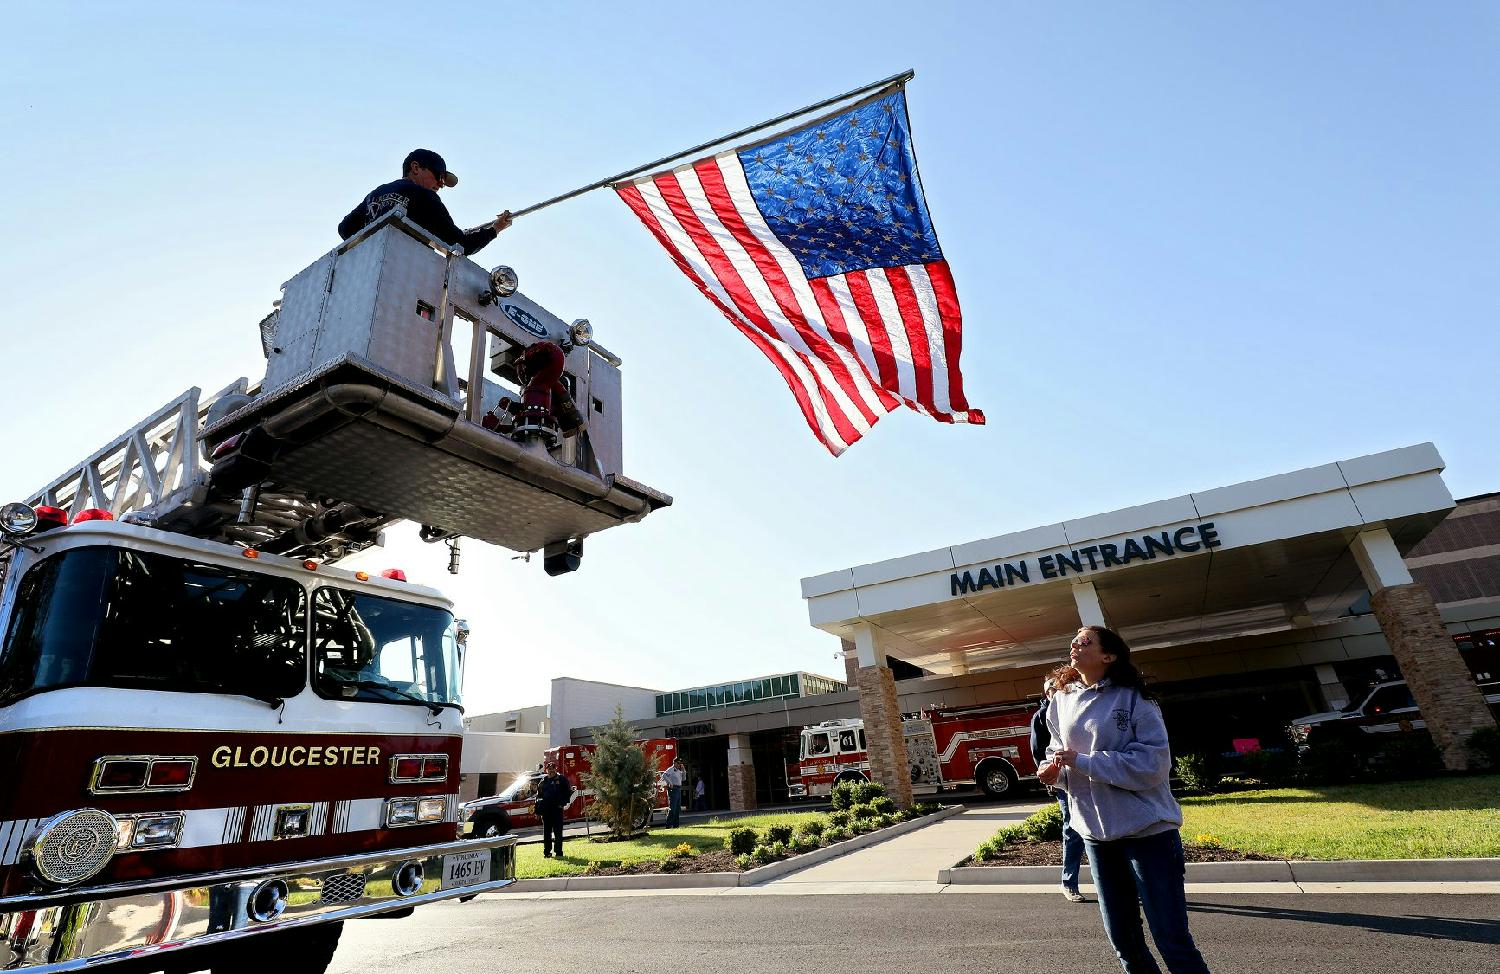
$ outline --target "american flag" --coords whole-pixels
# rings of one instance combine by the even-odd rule
[[[900,404],[944,422],[983,424],[985,416],[966,402],[959,365],[962,317],[951,273],[938,244],[919,181],[902,89],[764,141],[615,186],[616,191],[696,286],[781,372],[815,435],[837,457],[884,416]]]

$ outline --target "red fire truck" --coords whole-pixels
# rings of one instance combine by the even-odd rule
[[[620,474],[620,361],[518,292],[510,269],[484,270],[395,212],[339,246],[285,284],[279,309],[261,322],[267,376],[206,397],[192,389],[32,496],[0,510],[0,804],[0,969],[50,973],[124,961],[131,970],[321,972],[331,959],[344,920],[407,913],[417,905],[500,888],[514,881],[513,836],[461,838],[458,801],[466,628],[437,590],[407,583],[401,571],[334,563],[380,544],[382,529],[403,519],[419,523],[423,540],[446,543],[456,571],[460,536],[542,555],[549,575],[577,568],[584,535],[642,518],[671,500]],[[565,370],[537,390],[527,357],[538,345]],[[571,397],[586,408],[559,426],[557,397]],[[467,369],[455,367],[454,345],[470,351]],[[497,409],[508,422],[484,422]]]
[[[1014,790],[1020,782],[1035,780],[1036,768],[1029,751],[1030,721],[1037,708],[1034,704],[1000,704],[961,708],[939,708],[903,719],[903,729],[914,793],[924,794],[955,787],[977,785],[988,795],[998,796]],[[802,730],[800,748],[800,780],[789,783],[792,797],[827,797],[835,784],[844,781],[864,781],[870,779],[870,767],[862,719],[830,720]]]
[[[545,774],[539,770],[521,774],[497,795],[464,803],[462,814],[468,833],[478,836],[502,836],[513,829],[540,826],[541,820],[535,810],[536,787]],[[550,748],[544,752],[544,762],[553,761],[575,789],[572,801],[563,814],[566,823],[587,819],[593,803],[593,792],[585,787],[583,776],[591,770],[591,758],[596,746],[590,744],[577,744]],[[677,754],[677,742],[672,739],[649,739],[636,742],[643,748],[658,774],[670,767]],[[652,807],[643,812],[639,825],[645,827],[656,813],[667,811],[669,804],[667,789],[659,781]]]

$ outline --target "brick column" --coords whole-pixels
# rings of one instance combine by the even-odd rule
[[[857,676],[860,704],[873,780],[884,784],[888,795],[901,808],[909,807],[913,800],[907,752],[898,700],[891,670],[883,665],[858,667]]]
[[[734,734],[729,736],[728,762],[728,779],[730,810],[735,811],[745,811],[757,808],[755,771],[749,736],[745,734]]]
[[[850,640],[840,640],[843,653],[843,661],[846,679],[845,681],[851,689],[857,686],[859,665],[856,655],[856,647]]]
[[[1384,587],[1372,594],[1372,609],[1405,678],[1432,739],[1442,753],[1445,766],[1451,770],[1467,770],[1473,757],[1467,747],[1467,737],[1475,730],[1496,725],[1485,700],[1442,621],[1429,589],[1419,582]]]

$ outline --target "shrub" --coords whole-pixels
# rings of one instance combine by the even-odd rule
[[[756,846],[751,854],[754,859],[757,863],[763,864],[771,862],[775,857],[770,846],[762,844]]]
[[[877,799],[887,797],[887,790],[884,785],[878,782],[870,781],[858,784],[855,804],[872,803]]]
[[[1468,746],[1481,758],[1490,769],[1500,770],[1500,727],[1485,727],[1472,732],[1467,739]]]
[[[1360,772],[1363,762],[1361,756],[1351,740],[1340,738],[1315,738],[1298,757],[1298,775],[1305,783],[1317,785],[1348,783]]]
[[[678,857],[669,856],[660,861],[657,865],[657,871],[663,873],[674,873],[678,871],[682,865],[683,859]]]
[[[941,810],[941,806],[935,803],[929,802],[920,802],[912,805],[909,811],[919,817],[934,814]]]
[[[773,842],[768,845],[767,848],[772,859],[775,860],[783,858],[789,853],[786,844],[779,842]]]
[[[868,804],[881,814],[891,815],[897,811],[896,803],[889,797],[882,795],[872,799]]]
[[[825,829],[825,824],[823,820],[819,819],[814,819],[801,823],[798,827],[798,832],[809,837],[816,838],[822,835]]]
[[[896,820],[891,814],[880,814],[869,820],[877,829],[886,828],[894,824]]]
[[[789,850],[794,854],[802,854],[813,850],[819,847],[819,842],[817,838],[803,835],[800,835],[793,838],[788,846]]]
[[[997,831],[994,839],[1003,846],[1027,840],[1028,836],[1023,824],[1018,823],[1003,828]]]
[[[735,864],[738,869],[742,871],[748,870],[754,867],[756,863],[755,858],[749,854],[740,854],[735,857]]]
[[[827,821],[829,826],[833,828],[846,828],[850,825],[851,817],[850,812],[846,810],[837,810],[827,814]]]
[[[1295,776],[1296,764],[1294,755],[1286,749],[1262,749],[1249,752],[1240,757],[1238,771],[1241,776],[1254,779],[1269,787],[1279,787],[1291,782]]]
[[[873,804],[861,804],[852,807],[850,810],[853,819],[857,821],[871,818],[880,813]]]
[[[856,793],[861,783],[850,781],[844,781],[834,785],[830,795],[830,800],[833,808],[837,811],[846,810],[856,803]]]
[[[1437,774],[1443,770],[1442,755],[1425,731],[1390,735],[1370,761],[1370,767],[1376,777],[1394,780],[1402,780],[1425,777]]]
[[[974,858],[979,861],[993,861],[998,858],[1001,851],[1004,847],[1004,843],[1000,842],[997,836],[986,840],[979,845],[974,854]]]
[[[693,853],[693,847],[689,844],[684,842],[672,848],[668,855],[673,858],[689,858]]]
[[[1187,789],[1194,791],[1213,791],[1219,784],[1220,776],[1212,771],[1212,761],[1209,755],[1201,752],[1179,755],[1174,762],[1175,773]]]
[[[1028,839],[1035,841],[1060,841],[1062,837],[1062,815],[1059,806],[1055,804],[1049,804],[1023,821],[1019,827],[1022,834]]]
[[[759,842],[758,835],[755,829],[747,827],[731,829],[726,838],[726,848],[731,852],[737,855],[746,855],[752,853]]]
[[[832,826],[823,832],[823,837],[826,843],[831,844],[849,839],[852,834],[850,830],[847,826]]]
[[[784,844],[789,843],[793,835],[793,827],[785,824],[770,825],[765,831],[767,842]]]

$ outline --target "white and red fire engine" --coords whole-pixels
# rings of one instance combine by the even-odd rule
[[[464,804],[462,815],[469,833],[478,836],[504,835],[513,829],[540,826],[541,820],[535,809],[537,786],[544,776],[544,771],[537,770],[521,774],[497,795],[473,800]],[[586,787],[584,777],[591,769],[591,760],[596,746],[592,744],[574,744],[546,749],[543,764],[553,762],[574,788],[573,799],[564,811],[564,822],[574,822],[589,819],[594,799],[593,791]],[[650,808],[644,810],[639,825],[644,828],[656,813],[666,811],[670,805],[668,793],[659,776],[670,767],[677,754],[677,741],[662,738],[638,741],[658,775],[658,785]]]
[[[423,539],[448,543],[455,571],[460,536],[542,554],[549,574],[577,568],[584,535],[642,518],[671,499],[620,474],[620,361],[593,343],[587,322],[567,325],[519,293],[509,268],[487,271],[392,212],[287,282],[279,309],[261,323],[267,376],[205,398],[192,389],[0,519],[0,969],[49,973],[117,962],[169,971],[324,970],[345,919],[405,913],[419,904],[501,888],[514,880],[513,836],[461,838],[458,805],[465,629],[439,591],[407,583],[400,571],[346,570],[333,562],[379,542],[381,529],[404,518],[421,524]],[[455,369],[454,345],[468,352],[467,368]]]
[[[914,793],[925,794],[956,787],[977,785],[986,793],[994,797],[1012,791],[1020,782],[1035,780],[1036,767],[1029,750],[1030,721],[1036,710],[1035,704],[1003,704],[958,708],[939,708],[903,719],[903,729]],[[827,721],[801,731],[799,777],[788,785],[792,797],[827,797],[838,782],[870,780],[870,762],[861,718]]]

